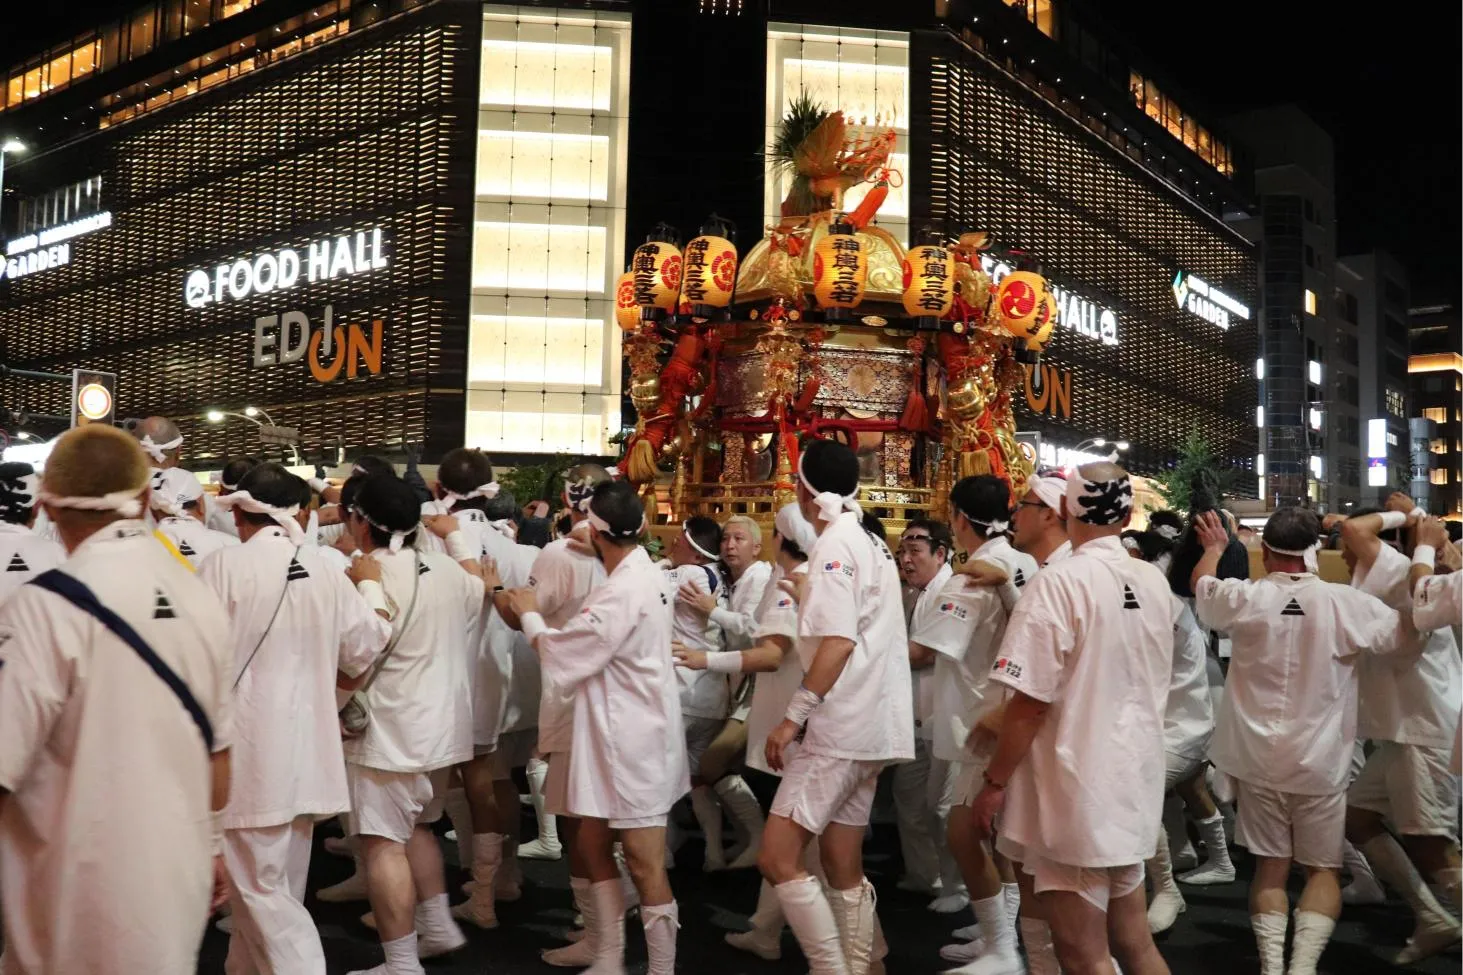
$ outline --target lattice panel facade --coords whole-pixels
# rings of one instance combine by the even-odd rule
[[[1065,447],[1091,436],[1131,442],[1130,466],[1150,473],[1170,463],[1191,428],[1203,429],[1236,469],[1252,470],[1256,446],[1257,255],[1254,248],[1117,151],[946,33],[914,34],[910,90],[916,94],[911,126],[911,192],[914,227],[928,223],[952,235],[975,230],[990,231],[998,246],[1028,251],[1053,282],[1115,313],[1120,321],[1115,345],[1060,326],[1044,360],[1073,374],[1071,421],[1033,416],[1022,402],[1020,427],[1039,429]],[[1172,285],[1179,269],[1198,276],[1250,307],[1250,317],[1224,330],[1178,307]]]
[[[223,455],[257,451],[256,431],[247,423],[207,424],[206,410],[262,407],[281,425],[300,428],[301,448],[425,443],[431,456],[462,442],[470,280],[470,235],[480,23],[471,5],[440,4],[350,35],[284,65],[260,71],[132,123],[115,126],[51,155],[44,178],[32,169],[24,189],[41,191],[40,178],[68,181],[100,173],[113,226],[73,241],[70,264],[0,285],[0,311],[12,366],[64,373],[78,365],[118,372],[118,417],[168,414],[183,425],[189,462],[205,467]],[[183,287],[189,273],[291,247],[304,256],[310,243],[380,229],[386,266],[307,283],[304,272],[292,288],[189,307]],[[326,304],[337,327],[384,323],[380,373],[318,382],[304,361],[255,367],[255,318],[299,310],[319,333]],[[4,404],[38,413],[66,414],[69,390],[59,385],[8,380],[0,390]]]

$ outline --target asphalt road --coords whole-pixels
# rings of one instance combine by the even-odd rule
[[[754,870],[705,875],[700,868],[701,844],[694,836],[683,848],[671,879],[679,901],[682,927],[678,944],[678,970],[697,975],[805,975],[807,968],[790,933],[785,936],[781,962],[767,962],[723,945],[724,932],[742,930],[754,904],[759,880]],[[499,905],[500,928],[491,932],[465,926],[470,945],[453,956],[425,963],[429,975],[547,974],[559,971],[539,961],[539,950],[564,944],[559,936],[572,920],[565,862],[523,861],[527,882],[521,902]],[[1236,850],[1241,880],[1220,887],[1184,888],[1189,907],[1172,930],[1159,938],[1159,946],[1173,972],[1197,975],[1234,975],[1259,971],[1247,913],[1245,883],[1249,873],[1248,856]],[[895,890],[899,849],[893,825],[878,818],[866,850],[866,868],[879,893],[878,910],[891,947],[886,969],[892,975],[924,975],[953,967],[937,955],[953,928],[972,922],[968,912],[945,917],[927,911],[924,898]],[[1403,945],[1411,924],[1406,908],[1394,900],[1381,907],[1347,908],[1319,968],[1325,975],[1380,975],[1402,971],[1385,960]],[[367,904],[334,905],[317,902],[314,891],[346,877],[351,863],[318,849],[326,827],[317,832],[317,854],[312,863],[308,904],[319,926],[331,975],[380,964],[382,956],[374,933],[358,922]],[[198,969],[201,975],[222,974],[227,937],[209,929]],[[644,940],[637,922],[627,925],[628,972],[645,972]],[[1406,971],[1454,975],[1461,969],[1456,949]],[[449,863],[449,886],[454,892],[468,875],[455,866],[456,846],[444,844]],[[525,818],[525,839],[533,824]]]

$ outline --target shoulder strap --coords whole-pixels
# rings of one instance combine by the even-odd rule
[[[700,567],[706,572],[708,581],[709,591],[712,594],[717,593],[719,584],[719,575],[711,566],[702,564]]]
[[[269,620],[250,654],[233,683],[233,690],[237,688],[245,673],[262,646],[277,618],[288,589],[290,568],[294,563],[301,548],[296,546],[285,569],[285,580],[282,586],[279,598]]]
[[[400,627],[396,629],[388,644],[377,659],[371,676],[358,692],[363,694],[369,690],[378,678],[385,664],[397,646],[412,618],[418,595],[421,575],[418,563],[421,555],[413,552],[413,567],[412,571],[413,583],[412,594],[406,611],[402,618]]]
[[[81,581],[58,570],[51,570],[36,577],[29,583],[59,596],[93,617],[135,651],[138,655],[171,690],[197,726],[209,752],[213,751],[214,735],[210,721],[186,684],[128,623],[113,611],[102,604],[91,590]]]

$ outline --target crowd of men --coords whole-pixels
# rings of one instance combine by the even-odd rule
[[[183,465],[183,440],[169,420],[151,417],[130,433],[93,424],[60,437],[42,470],[0,463],[0,886],[5,973],[192,973],[210,914],[227,911],[229,974],[324,975],[324,951],[304,898],[316,822],[340,815],[356,873],[320,899],[368,901],[385,959],[369,975],[420,975],[423,961],[464,947],[462,924],[496,928],[496,903],[521,896],[520,857],[567,858],[580,929],[543,960],[600,975],[624,973],[627,909],[637,906],[652,975],[674,972],[679,914],[667,867],[685,837],[672,812],[684,800],[705,841],[705,870],[759,869],[764,880],[747,931],[727,935],[729,948],[776,960],[789,926],[814,975],[882,973],[887,949],[862,851],[880,774],[891,774],[905,877],[956,930],[943,953],[962,975],[1166,973],[1155,939],[1187,908],[1181,886],[1232,882],[1231,840],[1257,858],[1249,903],[1262,974],[1312,975],[1344,904],[1382,899],[1381,881],[1407,901],[1416,923],[1399,965],[1445,950],[1459,939],[1458,749],[1462,573],[1446,529],[1402,495],[1343,520],[1282,507],[1263,526],[1260,579],[1232,519],[1200,502],[1186,516],[1160,511],[1134,532],[1132,482],[1110,462],[1040,473],[1019,498],[995,475],[965,477],[951,488],[948,511],[909,523],[891,549],[881,522],[859,508],[859,461],[845,444],[813,440],[798,455],[796,501],[776,511],[770,532],[749,516],[688,518],[656,563],[646,550],[646,507],[634,487],[591,463],[567,471],[553,541],[542,505],[525,513],[499,486],[487,455],[461,448],[442,456],[434,484],[366,455],[339,486],[268,463],[233,461],[211,493]],[[447,814],[472,879],[455,908],[434,823]],[[517,772],[531,789],[539,836],[520,847]],[[1352,584],[1322,581],[1316,552],[1339,544]],[[1305,877],[1293,914],[1286,888],[1294,865]],[[757,778],[776,783],[769,810],[758,804]]]

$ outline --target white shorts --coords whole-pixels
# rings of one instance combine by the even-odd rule
[[[351,805],[351,835],[375,835],[405,844],[417,825],[431,824],[441,817],[446,795],[449,769],[439,769],[429,773],[417,773],[386,771],[347,763],[347,774]]]
[[[887,762],[847,759],[812,753],[798,747],[787,761],[770,812],[791,820],[816,835],[821,835],[830,823],[859,827],[868,826],[879,774]]]
[[[1190,758],[1172,751],[1165,751],[1166,767],[1165,792],[1172,790],[1179,784],[1193,777],[1203,769],[1206,761],[1202,750],[1197,757]]]
[[[544,756],[548,766],[543,788],[544,809],[546,814],[561,816],[570,815],[567,809],[567,780],[571,755],[568,751],[554,753]]]
[[[1237,809],[1234,840],[1258,857],[1288,858],[1306,866],[1337,869],[1341,868],[1347,798],[1345,791],[1323,796],[1303,795],[1281,792],[1237,780]]]
[[[654,816],[625,819],[612,819],[608,821],[609,828],[616,830],[623,830],[659,827],[663,828],[667,825],[668,815],[664,813]]]
[[[537,729],[526,729],[520,731],[505,733],[499,736],[497,746],[493,754],[493,777],[495,781],[511,779],[512,769],[526,766],[535,753],[537,742]]]
[[[703,755],[725,727],[727,720],[701,717],[683,717],[688,766],[694,778],[697,775]]]
[[[1380,742],[1347,792],[1346,799],[1350,805],[1381,814],[1402,834],[1420,836],[1455,836],[1459,784],[1450,771],[1451,748]]]
[[[1105,914],[1111,901],[1128,895],[1142,888],[1144,880],[1144,867],[1142,863],[1115,867],[1095,868],[1066,865],[1029,853],[1022,864],[1023,871],[1033,877],[1033,889],[1038,894],[1051,891],[1062,891],[1076,893]]]

